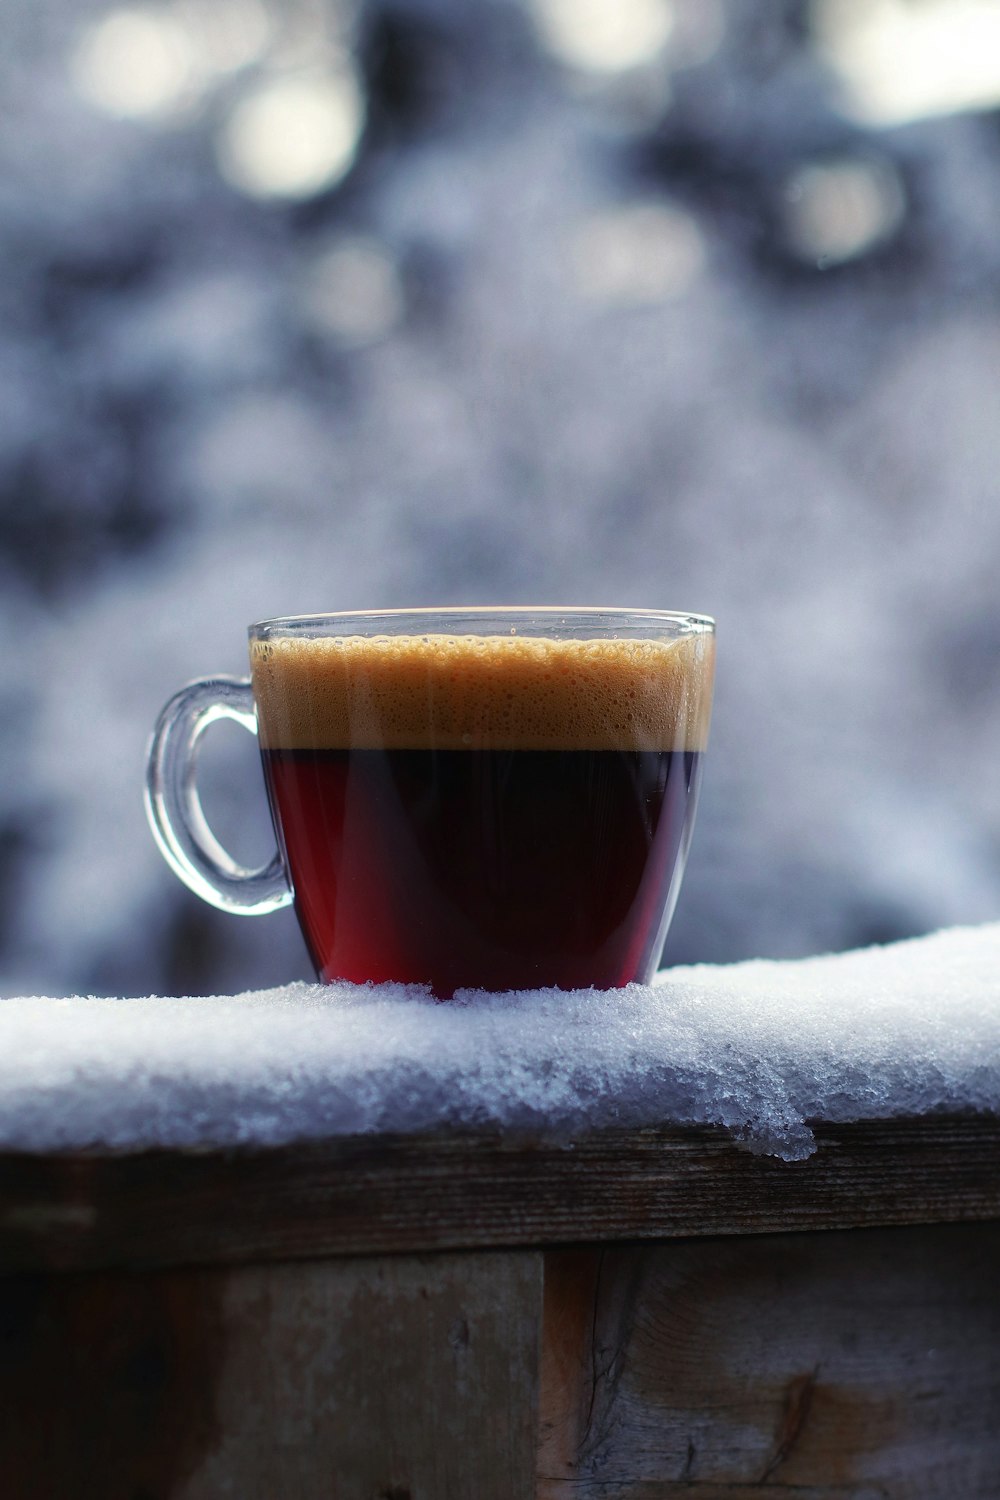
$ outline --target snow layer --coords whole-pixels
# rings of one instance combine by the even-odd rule
[[[1000,923],[832,956],[673,969],[646,985],[611,991],[468,993],[447,1004],[401,986],[305,985],[213,998],[13,998],[0,1001],[0,1147],[36,1151],[99,1146],[131,1150],[153,1147],[261,1145],[363,1132],[471,1128],[529,1129],[566,1141],[590,1127],[679,1123],[723,1126],[755,1150],[798,1160],[815,1149],[809,1120],[847,1121],[950,1111],[1000,1111]]]

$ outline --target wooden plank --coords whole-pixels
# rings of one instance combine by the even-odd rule
[[[538,1500],[661,1500],[694,1494],[701,1500],[762,1500],[775,1494],[812,1500],[996,1500],[1000,1460],[1000,1224],[978,1224],[593,1248],[549,1253],[546,1262]]]
[[[7,1500],[216,1500],[227,1495],[250,1500],[514,1500],[533,1495],[537,1444],[537,1378],[542,1279],[541,1255],[530,1251],[158,1272],[0,1278],[0,1491]]]
[[[817,1128],[818,1152],[806,1161],[789,1163],[747,1153],[718,1130],[600,1132],[563,1145],[548,1140],[492,1136],[356,1137],[262,1152],[154,1152],[132,1155],[0,1156],[0,1271],[215,1264],[375,1253],[536,1245],[1000,1218],[1000,1120],[982,1117],[879,1122]]]

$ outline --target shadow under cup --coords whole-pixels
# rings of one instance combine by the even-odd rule
[[[443,999],[461,989],[602,988],[650,979],[658,963],[686,859],[710,718],[715,628],[705,617],[638,611],[464,611],[270,621],[250,631],[251,676],[264,774],[277,838],[303,933],[320,979],[422,983]]]

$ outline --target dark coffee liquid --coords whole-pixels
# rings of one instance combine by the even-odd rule
[[[461,988],[612,987],[652,977],[680,882],[700,775],[699,752],[561,749],[264,749],[264,769],[275,822],[293,885],[298,916],[320,979],[422,982],[443,999]]]

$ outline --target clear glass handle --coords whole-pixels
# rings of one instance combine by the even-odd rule
[[[146,811],[156,842],[171,868],[192,891],[217,908],[235,914],[258,915],[289,905],[292,895],[279,852],[261,869],[248,869],[233,859],[215,838],[205,818],[196,787],[196,750],[201,736],[212,723],[230,718],[256,735],[256,715],[249,681],[228,677],[194,680],[167,703],[159,718],[149,748],[145,794]]]

